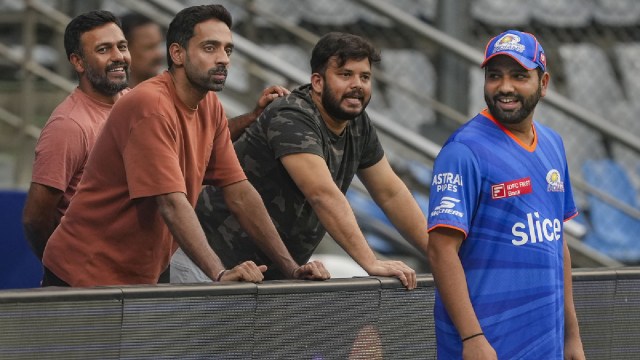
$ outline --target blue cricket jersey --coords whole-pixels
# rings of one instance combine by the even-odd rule
[[[465,272],[472,304],[487,339],[497,352],[499,359],[563,359],[564,331],[563,222],[577,215],[571,189],[564,147],[560,136],[551,129],[534,122],[535,139],[532,145],[525,145],[499,123],[485,110],[455,132],[445,144],[436,160],[430,193],[429,230],[439,227],[455,228],[466,235],[458,254]],[[460,337],[445,309],[438,292],[436,291],[435,317],[438,359],[458,359],[462,357],[462,345]]]

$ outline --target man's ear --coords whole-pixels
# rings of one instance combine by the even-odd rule
[[[323,89],[324,84],[324,80],[323,76],[318,73],[313,73],[311,76],[311,84],[312,90],[316,93],[321,94]]]
[[[543,98],[546,94],[550,81],[550,75],[548,72],[544,72],[541,79],[541,95]]]
[[[84,62],[81,56],[75,53],[73,53],[69,56],[69,60],[73,67],[76,72],[81,74],[85,72],[85,69]]]
[[[169,47],[169,54],[174,65],[182,66],[184,64],[185,50],[182,46],[177,43],[172,43]]]

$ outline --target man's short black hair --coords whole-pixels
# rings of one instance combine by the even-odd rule
[[[84,33],[109,23],[114,23],[119,27],[121,27],[121,23],[119,19],[110,12],[103,10],[96,10],[81,14],[72,19],[66,27],[64,35],[64,45],[68,60],[73,53],[83,57],[82,47],[80,43],[80,38]]]
[[[310,63],[312,73],[324,74],[327,68],[328,63],[331,58],[336,57],[338,67],[342,66],[349,60],[361,60],[367,58],[372,66],[380,62],[381,58],[380,54],[369,41],[359,36],[351,34],[338,32],[330,32],[322,37],[317,43],[313,49]]]
[[[172,43],[176,43],[187,49],[188,42],[194,36],[194,29],[196,25],[207,20],[216,19],[223,22],[231,29],[232,25],[232,19],[231,15],[226,8],[221,5],[201,5],[186,8],[178,12],[170,24],[168,29],[166,42],[167,46],[167,64],[170,69],[173,65],[169,50]]]

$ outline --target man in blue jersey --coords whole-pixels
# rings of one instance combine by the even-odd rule
[[[455,132],[447,141],[436,159],[431,189],[429,223],[429,260],[437,286],[435,311],[438,359],[585,359],[573,302],[571,276],[571,263],[567,245],[563,238],[563,222],[578,214],[573,199],[563,142],[557,133],[533,121],[533,111],[539,99],[545,95],[549,82],[544,51],[532,34],[509,30],[491,39],[486,48],[482,66],[485,70],[484,95],[488,107]]]

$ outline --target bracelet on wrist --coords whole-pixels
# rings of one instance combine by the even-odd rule
[[[224,273],[228,270],[224,269],[220,271],[216,277],[215,281],[219,282],[224,274]]]
[[[479,332],[479,333],[474,334],[466,337],[462,339],[462,342],[464,342],[473,338],[480,336],[484,336],[484,334],[483,332]]]

